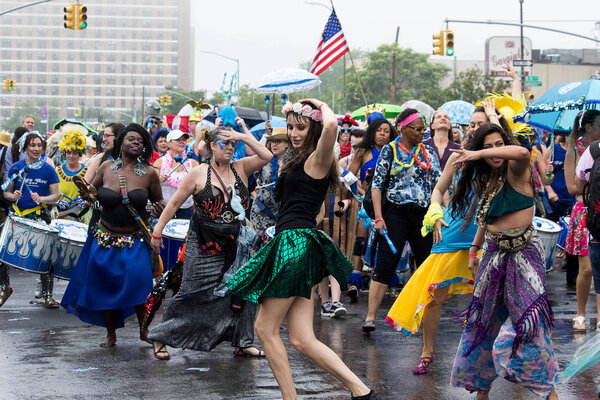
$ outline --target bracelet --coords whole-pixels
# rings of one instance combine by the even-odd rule
[[[160,240],[162,239],[162,236],[156,236],[152,233],[151,232],[151,236],[153,239]]]
[[[470,258],[478,258],[477,254],[471,254],[471,253],[467,256]]]
[[[328,105],[325,103],[322,103],[318,108],[321,112],[322,108],[322,107]]]
[[[478,247],[476,248],[481,249],[481,246],[475,244],[471,244],[470,248],[471,247]]]
[[[380,221],[383,221],[383,218],[382,217],[375,219],[373,222],[374,224]]]
[[[554,178],[554,174],[553,173],[551,174],[545,174],[547,180],[552,180]]]
[[[498,119],[498,114],[492,113],[488,114],[487,113],[488,118],[497,117]]]

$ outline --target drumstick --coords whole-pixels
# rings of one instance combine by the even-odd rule
[[[189,156],[186,157],[186,158],[179,162],[177,166],[174,168],[167,174],[167,178],[179,168],[179,166],[183,166],[184,170],[187,172],[189,172],[183,163],[189,159]]]
[[[23,183],[21,187],[22,189],[23,187],[23,186],[28,190],[31,195],[33,193],[29,186],[27,185],[25,181],[23,181]],[[36,201],[34,202],[39,205],[40,203]]]
[[[396,249],[387,232],[384,228],[382,231],[383,235],[387,242],[392,252],[395,254],[397,253],[397,249]]]

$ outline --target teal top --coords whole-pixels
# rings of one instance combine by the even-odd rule
[[[508,213],[532,207],[535,203],[534,197],[524,195],[518,192],[506,181],[502,188],[494,197],[491,202],[486,218],[487,224],[492,223],[494,219]]]

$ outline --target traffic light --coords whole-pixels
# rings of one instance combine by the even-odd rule
[[[167,95],[161,95],[159,99],[159,101],[160,105],[166,107],[172,105],[171,96]]]
[[[15,80],[11,79],[9,79],[9,91],[14,91],[16,88],[16,84]]]
[[[74,116],[76,117],[80,117],[81,115],[81,110],[79,109],[75,109],[74,112]]]
[[[64,7],[64,20],[66,21],[64,24],[64,28],[69,29],[76,29],[76,17],[75,12],[76,14],[76,9],[77,4],[73,4],[68,6]]]
[[[82,30],[87,28],[87,7],[82,4],[78,3],[76,4],[77,8],[77,29],[78,29]]]
[[[434,34],[433,37],[434,41],[433,42],[433,55],[444,55],[444,37],[443,32],[438,33],[440,34]]]
[[[446,50],[445,54],[448,56],[453,56],[454,54],[454,35],[452,31],[446,29],[445,34],[445,42]]]

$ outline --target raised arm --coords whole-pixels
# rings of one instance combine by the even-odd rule
[[[334,157],[333,149],[336,142],[337,132],[338,126],[336,116],[327,104],[316,99],[304,99],[299,101],[304,104],[310,104],[321,111],[322,117],[323,130],[315,151],[311,157],[307,162],[311,164],[311,166],[315,168],[318,175],[322,175],[328,171],[330,167]]]
[[[503,146],[483,149],[475,151],[460,149],[451,149],[452,152],[459,154],[459,156],[453,163],[453,165],[464,162],[478,160],[484,158],[497,158],[504,159],[509,161],[509,167],[513,174],[520,176],[528,169],[530,161],[530,153],[526,148],[516,145],[509,145],[507,146]]]
[[[241,141],[245,143],[247,147],[251,149],[254,155],[249,156],[242,158],[239,162],[243,169],[245,176],[248,177],[255,172],[271,161],[273,154],[253,136],[251,132],[247,128],[244,120],[238,117],[235,121],[239,125],[243,132],[242,134],[232,130],[228,131],[221,131],[221,136],[226,140],[228,136],[232,140]]]

